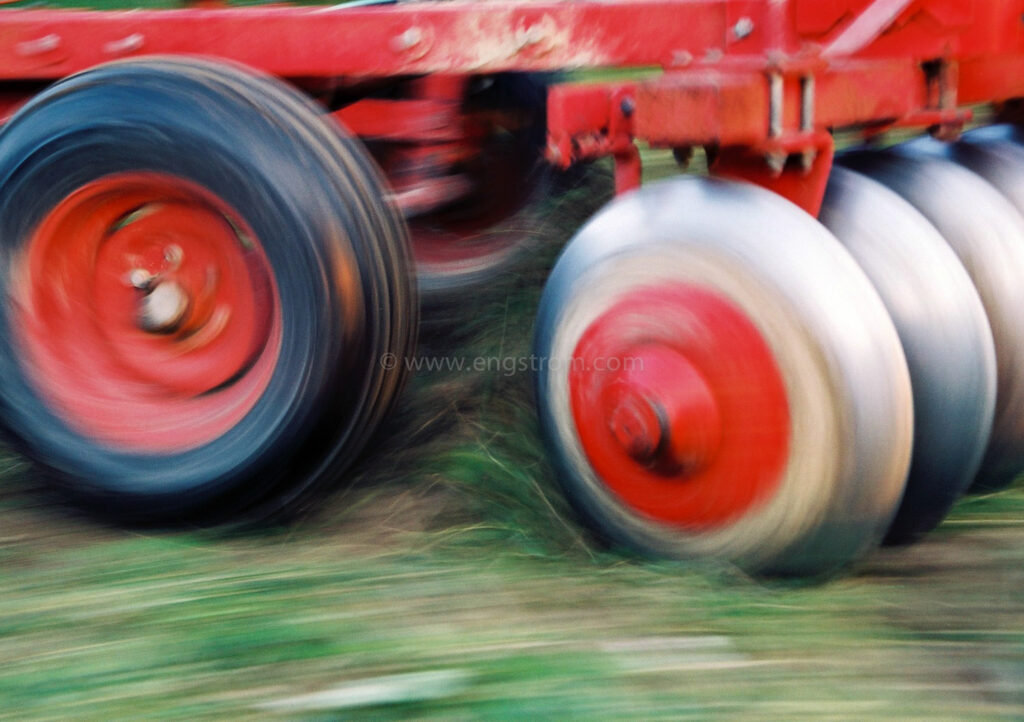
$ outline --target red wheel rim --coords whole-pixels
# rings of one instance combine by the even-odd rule
[[[281,325],[277,292],[267,258],[254,234],[236,212],[207,190],[175,176],[147,172],[109,175],[78,188],[46,215],[32,235],[18,273],[16,329],[33,383],[58,413],[78,431],[112,446],[134,451],[159,452],[183,451],[211,441],[235,426],[253,407],[270,381],[279,351]]]
[[[755,326],[730,302],[707,289],[681,284],[670,284],[637,290],[602,314],[587,328],[576,346],[568,377],[571,409],[582,447],[594,471],[613,493],[632,509],[659,522],[699,529],[714,528],[736,520],[767,500],[778,487],[788,456],[790,423],[784,383],[770,350]]]
[[[533,157],[510,139],[500,138],[483,141],[484,146],[468,164],[464,175],[470,179],[473,189],[467,197],[448,207],[410,220],[410,238],[415,263],[423,272],[444,274],[468,272],[488,268],[517,245],[524,235],[523,229],[499,229],[501,223],[513,217],[526,206],[531,193],[531,174]]]

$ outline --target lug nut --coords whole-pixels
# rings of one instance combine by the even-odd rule
[[[158,284],[148,293],[144,296],[139,305],[137,317],[138,326],[143,330],[152,333],[172,333],[179,328],[186,315],[190,304],[188,296],[184,289],[177,283],[172,281],[168,281]]]
[[[139,268],[135,268],[130,271],[128,275],[129,283],[135,288],[141,290],[146,290],[153,282],[154,276],[145,269]]]

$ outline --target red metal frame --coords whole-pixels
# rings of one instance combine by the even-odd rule
[[[409,83],[410,97],[402,99],[365,99],[339,109],[334,115],[350,131],[367,140],[388,141],[392,144],[386,156],[378,159],[391,181],[396,202],[408,217],[422,214],[456,200],[471,191],[469,181],[450,170],[455,164],[477,150],[472,138],[468,137],[461,106],[465,91],[467,75],[433,74],[414,79]]]
[[[964,106],[1024,97],[1024,0],[622,0],[618,2],[490,2],[413,3],[376,7],[290,7],[111,12],[7,9],[0,12],[0,81],[52,80],[118,58],[155,54],[199,54],[239,62],[288,79],[375,78],[437,73],[459,75],[613,67],[657,67],[663,73],[643,81],[558,85],[549,96],[549,159],[560,165],[607,155],[615,157],[618,190],[633,188],[640,182],[640,161],[633,140],[679,149],[703,146],[715,149],[715,172],[748,178],[773,188],[816,213],[831,161],[830,130],[858,126],[871,133],[899,125],[927,127],[951,137],[970,116]],[[400,105],[371,99],[344,109],[339,116],[364,136],[422,143],[444,143],[445,129],[433,122],[443,114],[428,96]]]

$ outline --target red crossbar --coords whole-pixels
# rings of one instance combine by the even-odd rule
[[[393,6],[348,8],[344,6],[112,11],[34,10],[0,10],[0,79],[56,78],[113,59],[142,54],[200,54],[235,60],[280,76],[384,76],[438,72],[478,73],[505,70],[551,70],[588,67],[661,66],[665,68],[716,63],[725,58],[801,53],[813,46],[836,60],[859,54],[919,60],[948,55],[959,58],[1022,54],[1021,16],[1023,0],[815,0],[811,2],[772,2],[768,0],[620,0],[616,2],[490,2],[405,3]]]
[[[799,154],[808,174],[816,158],[831,158],[822,140],[824,131],[847,126],[935,125],[953,134],[967,116],[964,104],[1024,97],[1024,0],[611,0],[600,2],[479,2],[454,0],[371,7],[283,7],[112,12],[8,9],[0,12],[0,81],[55,79],[114,59],[155,54],[204,55],[237,62],[280,76],[299,79],[381,77],[438,73],[454,74],[655,66],[666,71],[660,77],[637,83],[555,87],[549,99],[550,156],[561,164],[606,154],[616,156],[622,189],[638,182],[638,160],[631,142],[637,137],[662,146],[682,148],[698,145],[741,149],[743,158],[761,157],[776,174]],[[417,124],[414,106],[393,106],[397,116],[377,123],[380,107],[366,105],[342,112],[363,134],[396,139]]]

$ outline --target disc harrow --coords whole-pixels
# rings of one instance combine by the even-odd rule
[[[825,3],[772,0],[501,1],[230,8],[211,5],[130,12],[7,7],[0,11],[0,392],[0,425],[15,447],[81,504],[119,520],[167,522],[254,519],[305,503],[343,474],[379,427],[401,390],[407,358],[413,353],[419,305],[460,302],[535,248],[534,226],[554,174],[594,160],[611,160],[617,197],[578,230],[549,275],[536,320],[537,404],[545,441],[565,495],[599,538],[659,557],[714,557],[756,573],[818,576],[842,568],[882,542],[909,543],[936,526],[967,488],[997,488],[1024,471],[1024,42],[1024,0],[841,0]],[[702,153],[710,172],[644,184],[641,146],[672,151],[681,165]]]

